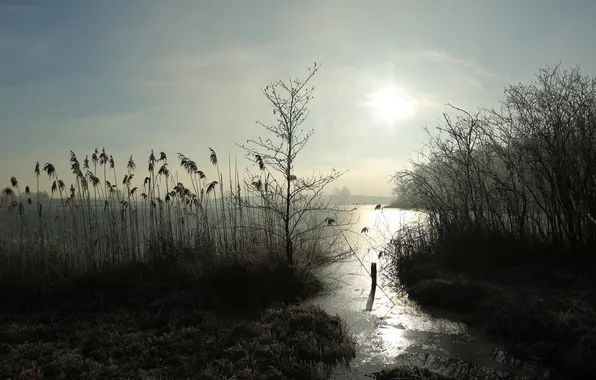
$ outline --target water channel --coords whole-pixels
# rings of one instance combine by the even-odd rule
[[[374,204],[357,207],[354,212],[359,214],[358,222],[352,227],[351,244],[357,245],[358,257],[331,267],[327,274],[334,286],[332,291],[311,301],[332,314],[337,314],[345,320],[357,342],[357,357],[347,366],[336,367],[335,379],[371,379],[365,375],[395,364],[410,364],[425,367],[456,378],[501,379],[548,379],[547,375],[530,364],[513,360],[500,345],[484,335],[450,319],[431,316],[390,286],[390,280],[383,276],[384,259],[378,256],[379,251],[392,232],[405,223],[417,223],[423,216],[415,212],[395,209],[375,210]],[[379,269],[378,285],[371,311],[365,311],[371,285],[369,272],[371,262],[376,262]],[[368,233],[360,233],[364,227],[368,228]]]

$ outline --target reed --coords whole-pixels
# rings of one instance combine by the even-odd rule
[[[230,193],[224,194],[224,177],[219,169],[217,155],[213,149],[209,149],[209,162],[217,168],[217,179],[209,180],[194,160],[178,152],[178,163],[188,174],[188,184],[177,181],[170,173],[167,153],[163,152],[156,156],[152,150],[148,158],[147,173],[140,174],[132,155],[127,162],[125,175],[118,177],[115,158],[103,149],[97,149],[81,162],[75,152],[70,151],[69,162],[71,171],[70,186],[66,185],[67,176],[58,172],[52,163],[46,163],[42,169],[47,175],[51,192],[48,200],[40,199],[39,194],[41,172],[39,162],[35,166],[37,199],[24,198],[30,194],[29,185],[22,195],[17,177],[12,177],[11,184],[2,191],[2,203],[6,205],[3,217],[14,218],[16,224],[0,238],[0,281],[25,282],[64,278],[95,273],[122,263],[160,259],[197,261],[225,257],[230,258],[273,255],[283,252],[283,221],[276,216],[274,208],[266,207],[268,200],[260,199],[244,187],[245,182],[235,166],[228,174]],[[305,233],[296,237],[297,256],[309,267],[322,265],[342,249],[320,242],[333,235],[334,226],[323,221],[331,214],[312,212],[307,220]]]

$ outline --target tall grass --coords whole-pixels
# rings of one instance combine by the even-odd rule
[[[37,196],[32,198],[28,185],[24,194],[16,177],[12,178],[11,185],[3,190],[1,200],[6,212],[1,218],[13,218],[16,223],[0,239],[0,281],[31,282],[96,273],[109,267],[123,263],[159,259],[171,260],[188,258],[189,262],[222,258],[249,258],[256,255],[277,255],[284,251],[283,226],[272,208],[266,206],[267,199],[257,199],[246,187],[252,185],[240,176],[237,165],[228,164],[229,192],[225,194],[224,174],[220,172],[218,158],[213,149],[209,150],[209,163],[217,168],[217,179],[208,179],[197,163],[186,155],[178,153],[176,163],[189,174],[186,185],[170,175],[170,162],[165,152],[150,153],[146,172],[141,175],[132,156],[127,160],[126,173],[117,173],[115,159],[103,149],[97,149],[81,161],[74,152],[70,152],[71,185],[67,188],[68,175],[58,172],[53,164],[47,163],[41,168],[39,162],[35,165]],[[340,258],[345,252],[336,235],[338,226],[328,222],[329,218],[335,220],[340,217],[327,208],[324,213],[313,209],[306,219],[305,232],[296,238],[297,259],[302,268],[312,269]],[[51,191],[49,200],[39,199],[40,183],[44,176],[48,179]]]

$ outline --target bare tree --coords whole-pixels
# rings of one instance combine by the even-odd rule
[[[281,222],[282,231],[272,231],[275,235],[283,240],[286,258],[289,265],[294,265],[295,243],[307,241],[314,231],[336,223],[338,219],[329,216],[321,223],[315,222],[316,214],[320,215],[326,212],[337,212],[341,210],[329,207],[329,203],[324,203],[321,196],[324,188],[345,173],[334,170],[329,174],[320,174],[307,177],[299,177],[296,173],[295,164],[300,153],[304,148],[313,134],[313,130],[306,131],[301,127],[310,114],[308,106],[313,97],[314,86],[308,84],[321,66],[316,63],[308,69],[306,79],[290,79],[286,82],[279,80],[271,83],[262,90],[272,109],[276,122],[269,124],[256,120],[272,137],[247,140],[247,145],[240,145],[245,151],[247,158],[259,167],[258,174],[248,170],[249,177],[246,186],[260,203],[254,202],[246,205],[271,211],[275,218]]]
[[[442,228],[446,226],[478,231],[499,231],[520,239],[531,235],[574,252],[584,252],[585,248],[596,241],[596,227],[591,219],[596,212],[596,170],[593,164],[596,154],[596,78],[583,76],[577,67],[566,71],[556,66],[539,71],[534,82],[507,87],[501,110],[482,110],[474,115],[453,106],[458,113],[455,119],[446,115],[443,123],[437,127],[438,133],[429,135],[429,152],[423,155],[421,162],[411,162],[413,168],[396,172],[394,179],[402,197],[413,199],[432,215],[440,216]]]

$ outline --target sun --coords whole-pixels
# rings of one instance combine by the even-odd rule
[[[374,117],[382,121],[392,124],[400,120],[405,120],[415,115],[415,103],[413,99],[409,97],[406,93],[393,86],[389,86],[366,96],[367,100],[365,104],[371,109]]]

